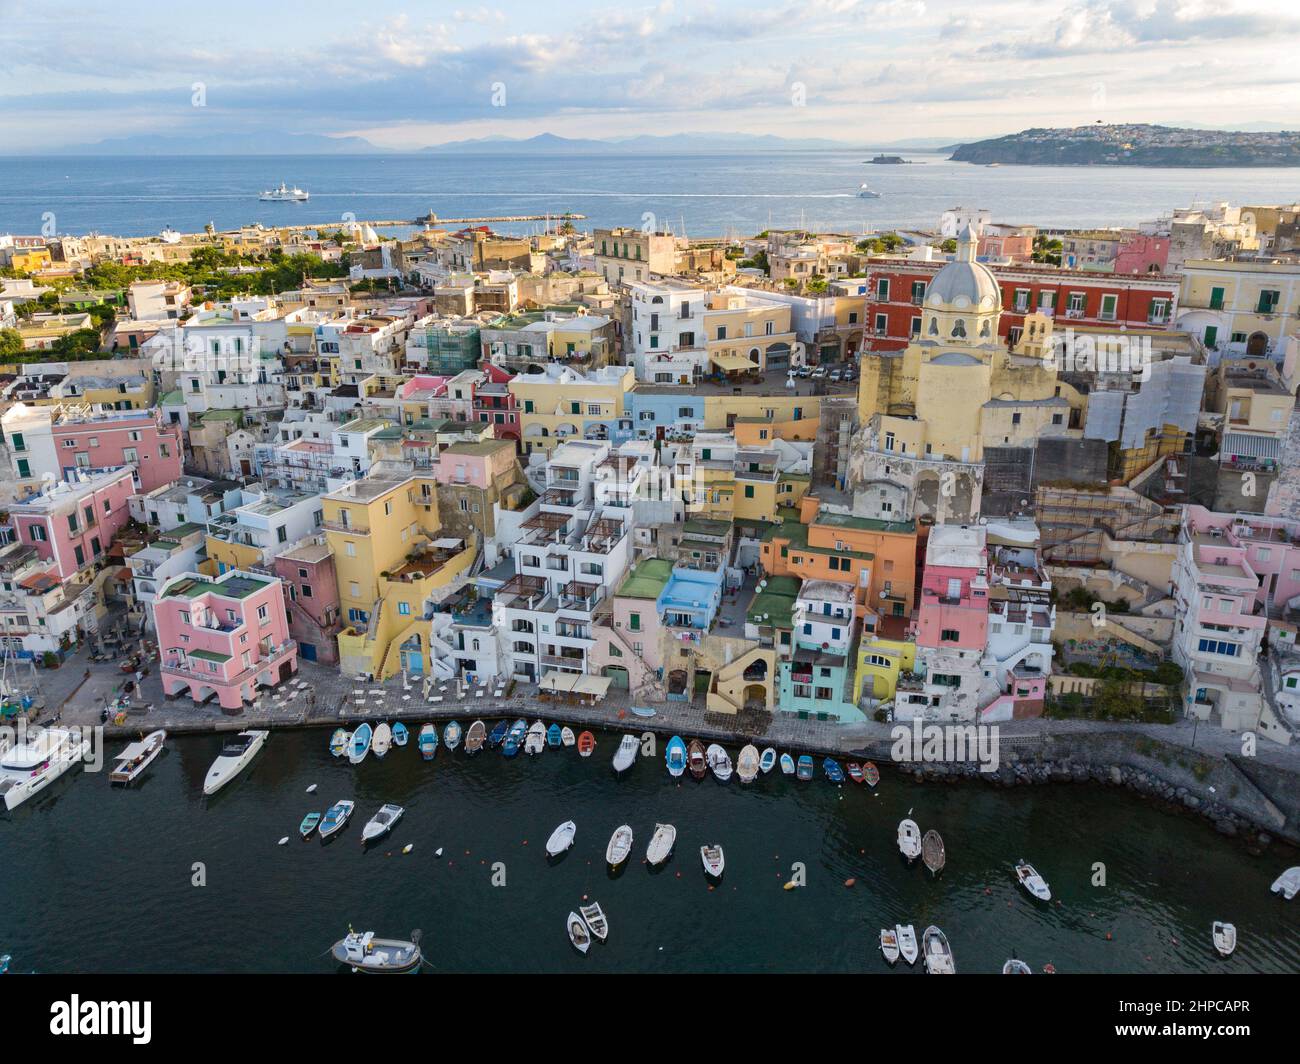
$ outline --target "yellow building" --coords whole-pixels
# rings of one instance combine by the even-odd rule
[[[761,373],[770,368],[787,368],[797,339],[791,327],[791,307],[785,303],[763,300],[742,292],[729,291],[711,294],[703,313],[703,325],[709,365],[725,375]]]
[[[608,440],[620,430],[619,422],[624,419],[628,394],[634,382],[634,369],[624,366],[604,366],[585,372],[559,364],[547,364],[540,373],[521,373],[510,379],[508,386],[518,405],[522,441],[525,454],[537,452],[549,454],[557,444],[571,438]]]
[[[322,497],[325,533],[334,557],[344,629],[338,635],[340,667],[345,674],[386,678],[402,670],[414,675],[431,672],[429,652],[430,624],[424,619],[426,600],[443,596],[473,564],[477,547],[457,539],[438,538],[440,523],[437,501],[437,483],[430,477],[371,477],[356,481]]]
[[[1189,260],[1182,265],[1183,278],[1177,310],[1176,327],[1197,337],[1207,348],[1220,350],[1230,356],[1263,357],[1281,350],[1290,323],[1300,314],[1300,264],[1259,261]]]
[[[884,701],[894,697],[900,675],[912,671],[915,664],[916,643],[901,640],[865,637],[858,649],[853,689],[853,703],[858,704],[864,692],[877,700]]]
[[[52,265],[52,256],[50,250],[45,247],[14,250],[11,258],[10,265],[14,270],[26,273],[31,273],[48,268]]]

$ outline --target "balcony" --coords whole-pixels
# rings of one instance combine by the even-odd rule
[[[269,649],[266,655],[232,676],[225,677],[219,672],[196,668],[194,661],[188,660],[183,666],[176,658],[161,665],[160,672],[203,681],[211,685],[229,686],[239,684],[267,670],[273,670],[296,653],[298,643],[291,639],[283,644]]]
[[[327,520],[323,520],[321,526],[325,530],[360,536],[370,536],[370,529],[367,527],[361,527],[349,522],[342,522]]]

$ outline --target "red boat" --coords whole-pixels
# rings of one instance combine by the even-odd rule
[[[844,767],[850,779],[857,784],[861,784],[865,782],[865,778],[860,765],[856,763],[849,763]]]
[[[691,774],[696,780],[703,779],[707,771],[707,762],[704,745],[697,739],[693,739],[688,745],[688,767]]]
[[[868,761],[863,767],[865,782],[869,785],[874,788],[879,781],[880,777],[879,771],[873,762]]]
[[[596,745],[596,740],[593,734],[589,731],[583,731],[579,736],[577,742],[578,751],[581,757],[586,757],[590,756]]]

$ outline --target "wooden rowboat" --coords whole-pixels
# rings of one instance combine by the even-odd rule
[[[934,876],[943,870],[946,859],[944,842],[936,830],[931,829],[926,832],[922,839],[921,846],[923,862]]]

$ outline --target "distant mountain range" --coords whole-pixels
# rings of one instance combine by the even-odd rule
[[[361,137],[334,137],[312,134],[271,133],[221,133],[198,136],[176,136],[160,134],[145,134],[105,140],[92,144],[49,149],[39,154],[46,155],[99,155],[112,156],[135,155],[195,155],[206,156],[257,155],[319,155],[388,153]]]
[[[1198,129],[1142,124],[1097,124],[1070,128],[1032,128],[1016,134],[955,146],[951,160],[990,165],[1140,166],[1170,168],[1199,167],[1300,167],[1300,132]]]

